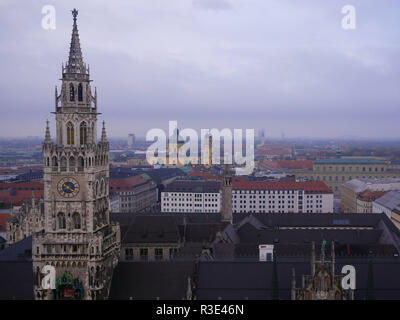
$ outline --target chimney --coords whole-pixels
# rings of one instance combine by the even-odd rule
[[[274,257],[273,255],[274,249],[274,245],[261,244],[260,246],[259,244],[259,261],[270,261],[270,262],[274,261]]]

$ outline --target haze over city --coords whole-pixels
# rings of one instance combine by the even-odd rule
[[[400,23],[396,15],[400,6],[397,1],[386,1],[384,7],[377,1],[350,1],[357,10],[357,30],[343,30],[341,24],[343,16],[341,9],[347,2],[337,0],[326,2],[310,0],[298,2],[293,0],[265,1],[232,0],[114,1],[44,1],[26,2],[2,0],[0,4],[1,49],[0,56],[2,75],[0,82],[1,108],[0,137],[43,136],[45,120],[51,118],[50,112],[54,107],[54,85],[60,89],[61,63],[66,61],[71,27],[70,7],[79,6],[80,22],[79,26],[84,61],[93,66],[90,71],[99,95],[101,112],[106,120],[109,136],[125,136],[131,132],[143,137],[153,127],[167,128],[169,120],[177,120],[180,127],[203,128],[244,128],[265,129],[267,137],[280,137],[283,131],[286,137],[310,137],[397,138],[400,96],[398,87],[400,60],[398,40]],[[56,9],[56,30],[44,30],[41,25],[43,5],[54,5]]]
[[[251,319],[275,306],[280,314],[293,309],[267,301],[344,300],[400,300],[400,140],[398,135],[399,101],[399,4],[393,1],[351,0],[180,0],[60,1],[0,0],[0,65],[2,72],[0,85],[0,301],[5,300],[126,300],[144,319],[164,316],[176,319],[207,318],[211,315]],[[360,319],[362,308],[352,308]]]

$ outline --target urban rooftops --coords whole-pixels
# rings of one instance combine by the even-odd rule
[[[374,158],[356,158],[350,157],[348,158],[336,158],[322,159],[316,160],[315,159],[314,164],[363,164],[369,165],[370,164],[386,164],[386,162],[385,161]]]

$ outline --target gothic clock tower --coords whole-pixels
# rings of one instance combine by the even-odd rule
[[[34,280],[35,299],[104,299],[108,297],[113,270],[118,261],[120,246],[120,234],[119,225],[110,223],[109,208],[109,146],[103,121],[101,138],[99,143],[97,137],[97,93],[92,94],[89,68],[83,61],[77,25],[78,12],[75,8],[72,12],[73,18],[73,27],[68,62],[62,66],[62,83],[60,95],[55,91],[56,142],[52,143],[49,127],[47,122],[45,138],[43,145],[45,222],[43,232],[34,234],[32,248]],[[56,289],[44,289],[41,282],[43,275],[41,271],[45,265],[53,266],[56,272]]]

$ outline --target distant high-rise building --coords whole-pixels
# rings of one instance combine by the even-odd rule
[[[135,134],[131,133],[132,134],[128,134],[128,138],[127,143],[129,148],[132,148],[135,142]]]
[[[264,146],[265,144],[265,132],[266,131],[262,130],[261,135],[261,142],[260,146]]]

